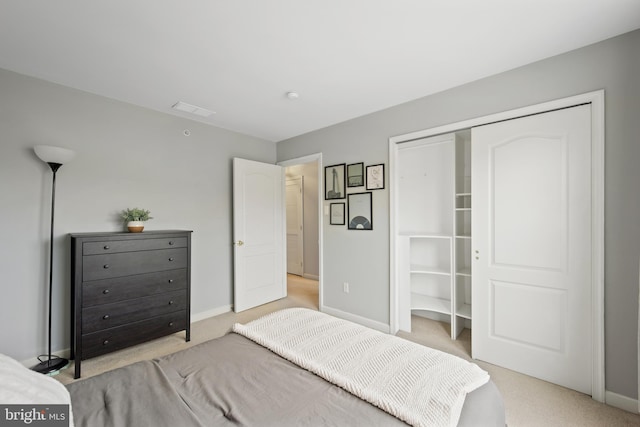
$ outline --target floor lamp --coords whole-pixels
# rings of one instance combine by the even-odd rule
[[[44,374],[51,374],[56,372],[65,367],[70,362],[66,359],[62,358],[56,356],[52,358],[52,353],[51,349],[52,343],[51,337],[52,323],[52,298],[53,274],[54,225],[55,199],[56,175],[57,170],[64,164],[72,159],[75,155],[74,151],[64,148],[52,146],[40,145],[34,147],[35,154],[42,160],[48,164],[53,172],[51,202],[51,218],[49,248],[49,294],[48,327],[48,350],[47,359],[30,368],[35,371]]]

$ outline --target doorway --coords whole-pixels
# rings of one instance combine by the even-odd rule
[[[298,293],[306,295],[304,299],[315,298],[316,307],[322,311],[322,223],[321,219],[322,197],[321,173],[322,169],[321,153],[289,160],[277,163],[285,169],[286,186],[287,262],[287,286],[289,295],[294,296]]]

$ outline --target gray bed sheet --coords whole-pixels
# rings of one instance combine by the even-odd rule
[[[342,389],[303,369],[242,336],[232,333],[173,354],[149,361],[140,362],[68,385],[76,426],[105,427],[114,426],[165,426],[169,427],[216,426],[401,426],[405,423]],[[490,382],[467,396],[460,421],[459,426],[504,426],[504,409],[501,396],[494,384]]]

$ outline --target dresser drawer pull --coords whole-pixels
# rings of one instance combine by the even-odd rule
[[[171,257],[168,259],[170,262],[175,260],[174,259],[173,257],[172,257]]]
[[[174,245],[174,241],[169,241],[168,244],[170,245]]]
[[[103,316],[103,319],[106,320],[110,318],[110,315],[107,314]]]
[[[174,323],[175,322],[169,322],[168,326],[171,327],[173,327]]]
[[[105,264],[103,267],[105,269],[107,269],[111,266],[109,264]]]
[[[168,304],[171,305],[175,304],[174,303],[173,299],[172,301],[171,299]]]
[[[109,250],[110,248],[110,246],[108,245],[106,245],[102,248],[105,250]]]
[[[168,279],[168,283],[172,283],[175,281],[172,279]]]
[[[105,340],[104,342],[103,340],[103,345],[105,345],[105,346],[109,344],[109,340]]]
[[[108,289],[104,289],[102,293],[105,294],[105,295],[110,293],[110,290]]]

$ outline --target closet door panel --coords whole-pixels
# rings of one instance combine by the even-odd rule
[[[566,134],[546,137],[524,135],[514,138],[492,148],[489,168],[492,174],[490,178],[491,194],[492,247],[490,255],[492,264],[521,268],[542,269],[557,271],[566,269],[567,232],[568,219],[565,201],[567,196]],[[513,241],[518,242],[518,250],[513,251]]]
[[[472,180],[473,280],[472,287],[473,357],[589,394],[591,390],[591,336],[591,140],[590,105],[575,107],[474,128],[472,132]]]

